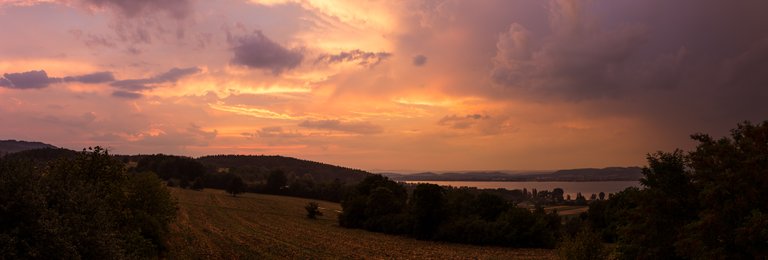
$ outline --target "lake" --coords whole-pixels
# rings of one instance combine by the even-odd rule
[[[555,188],[561,188],[565,191],[564,196],[571,195],[571,199],[575,199],[577,193],[579,192],[588,199],[593,194],[599,194],[599,192],[605,192],[606,194],[618,192],[628,187],[640,187],[640,181],[611,181],[589,182],[513,182],[507,181],[503,182],[491,181],[406,181],[406,183],[430,183],[444,186],[465,187],[476,187],[482,189],[493,189],[502,188],[510,190],[526,188],[529,192],[533,189],[542,190],[547,190],[551,191]]]

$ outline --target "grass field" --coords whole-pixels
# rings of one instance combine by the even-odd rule
[[[281,259],[286,258],[313,259],[360,258],[375,259],[555,259],[554,251],[543,249],[516,249],[497,247],[486,247],[415,240],[408,238],[339,227],[336,220],[336,212],[340,210],[340,204],[328,202],[319,202],[323,215],[316,220],[306,219],[304,207],[311,200],[307,199],[247,193],[234,198],[219,190],[207,189],[201,192],[172,188],[171,192],[178,198],[179,204],[178,218],[171,226],[168,259]]]

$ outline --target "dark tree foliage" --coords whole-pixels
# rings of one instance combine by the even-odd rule
[[[414,218],[413,234],[416,238],[425,239],[431,239],[438,227],[444,218],[443,197],[443,188],[435,184],[419,184],[413,192],[410,200],[409,211],[410,215]]]
[[[309,173],[317,183],[330,183],[337,179],[344,183],[357,183],[366,177],[371,174],[360,170],[347,168],[316,162],[281,156],[251,155],[215,155],[211,156],[206,156],[196,159],[210,169],[225,168],[233,169],[256,168],[262,169],[267,173],[274,170],[280,170],[287,174],[290,173],[297,176],[302,176]],[[246,171],[244,172],[234,172],[244,178],[256,172],[252,171]]]
[[[508,201],[498,196],[490,194],[485,192],[481,192],[475,199],[472,207],[474,212],[480,216],[482,220],[490,221],[494,221],[503,213],[509,209],[511,205],[508,202]]]
[[[225,191],[233,196],[236,196],[241,193],[245,192],[246,188],[247,188],[245,184],[242,179],[238,176],[232,177]]]
[[[287,178],[285,174],[282,170],[273,170],[269,175],[267,180],[266,187],[265,187],[267,192],[274,193],[279,193],[284,186],[286,186],[287,182]]]
[[[580,193],[577,193],[575,200],[575,204],[578,205],[587,205],[587,202],[585,197],[579,192]]]
[[[247,191],[251,192],[284,195],[340,202],[350,188],[349,183],[356,183],[369,174],[363,171],[281,156],[220,155],[202,157],[197,159],[187,157],[158,154],[150,155],[117,156],[123,161],[139,161],[133,171],[153,171],[158,173],[168,184],[192,189],[207,188],[222,189],[226,190],[232,179],[236,176],[240,177],[247,186]]]
[[[318,218],[317,217],[317,216],[321,216],[323,215],[321,211],[319,209],[319,204],[316,202],[309,202],[305,207],[306,212],[307,210],[307,218],[314,219]]]
[[[608,255],[604,245],[603,245],[599,235],[594,233],[588,229],[583,229],[574,236],[573,237],[565,236],[557,248],[557,253],[560,259],[569,260],[601,260],[606,259]]]
[[[202,177],[206,172],[206,168],[199,162],[192,158],[181,156],[158,154],[153,155],[148,155],[140,156],[135,171],[140,172],[148,171],[155,172],[162,180],[177,179],[188,185],[180,185],[184,188],[189,187],[189,182],[199,177]]]
[[[5,258],[39,258],[48,259],[71,258],[102,259],[145,258],[156,257],[164,250],[163,237],[167,232],[167,226],[175,216],[176,211],[175,202],[163,183],[152,173],[126,174],[123,164],[109,156],[105,150],[98,148],[85,151],[70,159],[66,158],[55,161],[44,167],[35,166],[28,161],[0,158],[0,253]]]
[[[621,244],[619,250],[630,256],[641,258],[651,258],[662,257],[668,259],[676,258],[674,244],[683,226],[694,218],[697,207],[697,203],[690,193],[693,189],[688,174],[685,169],[685,158],[682,151],[677,151],[670,153],[659,152],[648,156],[649,166],[643,169],[644,176],[640,182],[646,187],[639,199],[638,206],[629,217],[632,225],[628,225],[622,230],[623,234],[620,240]]]
[[[202,177],[196,177],[191,186],[191,189],[199,191],[204,189],[205,185]]]
[[[591,203],[588,212],[588,223],[594,230],[600,234],[603,240],[610,243],[616,242],[618,238],[618,229],[626,227],[630,218],[635,218],[631,214],[638,211],[636,209],[643,195],[643,191],[635,187],[630,187],[611,196],[610,200],[595,202]]]
[[[350,228],[364,228],[371,231],[409,235],[418,238],[464,243],[511,246],[516,247],[554,247],[558,237],[561,219],[555,214],[547,214],[542,210],[532,211],[516,207],[507,200],[494,194],[478,192],[474,189],[441,187],[433,184],[417,184],[409,198],[403,186],[380,175],[373,175],[363,180],[342,202],[343,213],[339,215],[339,225]]]
[[[564,194],[564,190],[561,188],[557,188],[553,189],[551,194],[554,199],[556,203],[560,203],[564,201],[564,197],[563,199]]]
[[[768,258],[768,189],[768,120],[760,124],[754,125],[749,122],[739,124],[737,128],[732,130],[730,138],[715,139],[703,134],[692,135],[693,139],[699,142],[697,148],[688,155],[688,166],[693,170],[690,174],[690,186],[694,192],[680,192],[687,196],[682,198],[695,197],[699,205],[697,218],[687,224],[680,235],[680,239],[675,245],[678,252],[684,256],[694,258]]]
[[[371,175],[359,183],[347,197],[342,202],[343,212],[339,216],[339,222],[341,226],[353,228],[359,228],[366,227],[371,230],[382,231],[379,222],[390,222],[395,218],[397,214],[404,211],[407,195],[405,189],[397,183],[381,175]],[[409,231],[410,227],[405,229]]]
[[[670,153],[658,152],[648,156],[648,166],[644,168],[642,182],[644,189],[628,189],[612,196],[607,201],[591,204],[589,212],[589,222],[592,228],[600,233],[604,240],[618,240],[618,250],[623,259],[760,259],[768,257],[768,183],[768,121],[755,125],[749,122],[742,123],[732,130],[730,136],[716,139],[704,134],[696,134],[691,137],[699,143],[695,150],[687,153],[679,150]]]

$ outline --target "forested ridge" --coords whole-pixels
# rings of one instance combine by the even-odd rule
[[[642,168],[642,187],[626,189],[617,193],[590,197],[578,196],[575,200],[563,199],[563,189],[540,191],[441,187],[433,184],[408,184],[395,182],[381,175],[279,156],[213,156],[196,159],[188,157],[157,154],[153,155],[114,156],[99,147],[79,152],[52,148],[24,151],[0,157],[0,249],[4,256],[12,258],[135,258],[155,257],[164,255],[167,226],[176,216],[176,204],[165,186],[177,186],[194,190],[209,188],[224,189],[234,197],[246,191],[340,202],[342,210],[338,214],[338,226],[413,237],[419,239],[496,246],[555,248],[563,259],[760,259],[768,256],[768,121],[757,124],[742,122],[727,137],[714,138],[706,134],[695,134],[690,137],[699,144],[692,150],[658,151],[647,155],[648,165]],[[588,211],[576,216],[562,217],[545,206],[588,205]],[[310,201],[305,208],[318,214],[318,206]],[[330,176],[325,171],[338,171]]]

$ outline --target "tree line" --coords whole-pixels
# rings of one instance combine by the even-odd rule
[[[572,221],[583,225],[586,230],[593,233],[602,241],[616,244],[616,255],[621,259],[765,259],[768,255],[768,121],[758,124],[744,122],[731,131],[730,136],[717,139],[705,134],[697,134],[690,136],[698,143],[694,150],[688,151],[656,152],[647,156],[648,166],[643,169],[642,188],[628,188],[614,195],[608,200],[591,203],[588,213]]]
[[[343,211],[339,217],[339,224],[344,227],[365,229],[371,231],[411,236],[420,239],[487,245],[497,245],[517,247],[555,247],[560,229],[560,219],[556,213],[546,213],[540,207],[533,211],[515,206],[511,201],[487,192],[476,193],[467,188],[457,188],[443,187],[433,184],[418,184],[411,192],[407,192],[404,186],[380,175],[372,175],[365,179],[354,188],[342,202]]]
[[[321,172],[312,174],[306,173],[300,175],[294,172],[286,173],[282,168],[271,164],[265,165],[249,164],[248,160],[255,158],[250,156],[208,156],[204,161],[211,163],[206,166],[198,160],[189,157],[159,154],[152,155],[126,156],[118,157],[126,163],[135,162],[135,166],[129,169],[133,172],[142,172],[149,171],[157,173],[160,178],[166,181],[168,185],[197,190],[205,188],[210,188],[226,190],[234,195],[244,192],[249,192],[282,195],[316,199],[337,202],[341,200],[351,185],[338,178],[330,179]],[[289,163],[300,162],[299,167],[284,166],[286,168],[295,168],[304,169],[309,168],[305,164],[313,165],[312,162],[296,160],[283,157],[271,157],[258,159],[249,163],[265,161],[272,163],[276,160]],[[233,163],[230,167],[222,168],[223,163]],[[357,174],[357,170],[339,168]],[[314,166],[314,168],[333,167],[326,165]]]
[[[164,238],[168,231],[168,225],[176,217],[176,203],[162,181],[151,172],[129,173],[125,170],[124,164],[110,156],[106,150],[96,147],[71,156],[52,160],[46,157],[41,161],[17,156],[0,158],[0,229],[0,254],[2,258],[67,259],[98,259],[153,258],[161,256],[165,249]]]

